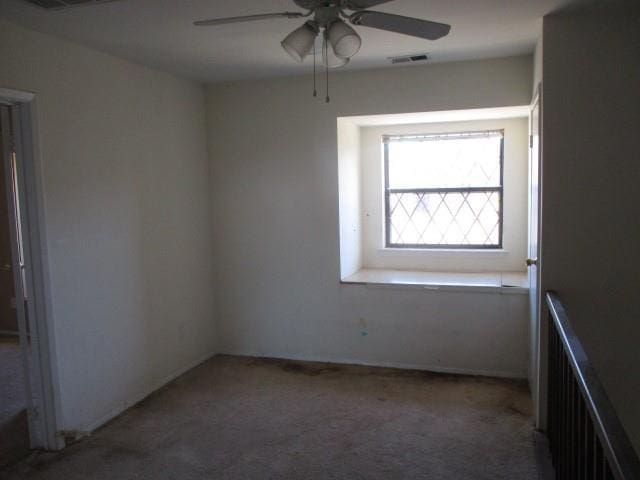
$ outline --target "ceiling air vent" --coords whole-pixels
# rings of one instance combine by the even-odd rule
[[[116,0],[23,0],[26,2],[40,7],[49,10],[57,10],[69,8],[83,5],[87,5],[104,3]]]
[[[417,54],[400,56],[390,57],[389,58],[392,64],[410,63],[417,62],[425,61],[429,59],[429,54],[423,53],[421,54]]]

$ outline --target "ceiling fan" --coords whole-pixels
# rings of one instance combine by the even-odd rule
[[[328,69],[344,66],[361,48],[361,38],[347,22],[357,26],[364,26],[399,33],[430,40],[435,40],[447,35],[451,29],[450,25],[416,18],[368,10],[367,9],[393,0],[292,0],[295,4],[307,12],[283,12],[210,19],[193,22],[197,26],[213,26],[277,18],[311,18],[302,25],[289,34],[281,43],[282,47],[295,61],[302,62],[312,51],[314,55],[314,82],[315,80],[315,44],[317,36],[322,32],[322,62]]]

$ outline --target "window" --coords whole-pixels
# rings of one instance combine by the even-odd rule
[[[385,243],[387,248],[470,249],[502,249],[503,160],[504,138],[502,130],[420,135],[383,136],[384,148],[385,202]]]

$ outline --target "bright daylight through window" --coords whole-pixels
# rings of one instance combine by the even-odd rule
[[[384,136],[385,200],[385,243],[387,248],[427,248],[432,249],[455,248],[502,249],[503,157],[503,131],[492,131],[418,135]]]

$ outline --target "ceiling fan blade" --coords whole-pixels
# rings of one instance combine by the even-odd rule
[[[386,13],[370,11],[359,11],[350,16],[350,21],[355,25],[360,25],[394,32],[431,40],[435,40],[445,36],[449,33],[451,26],[447,24],[440,23],[409,17]]]
[[[352,10],[360,10],[368,8],[393,1],[394,0],[347,0],[345,3],[348,8]]]
[[[199,26],[210,26],[221,25],[244,22],[263,20],[275,18],[298,18],[306,16],[305,14],[298,12],[281,12],[279,13],[259,14],[253,15],[230,17],[212,19],[196,21],[195,20],[194,25]]]

